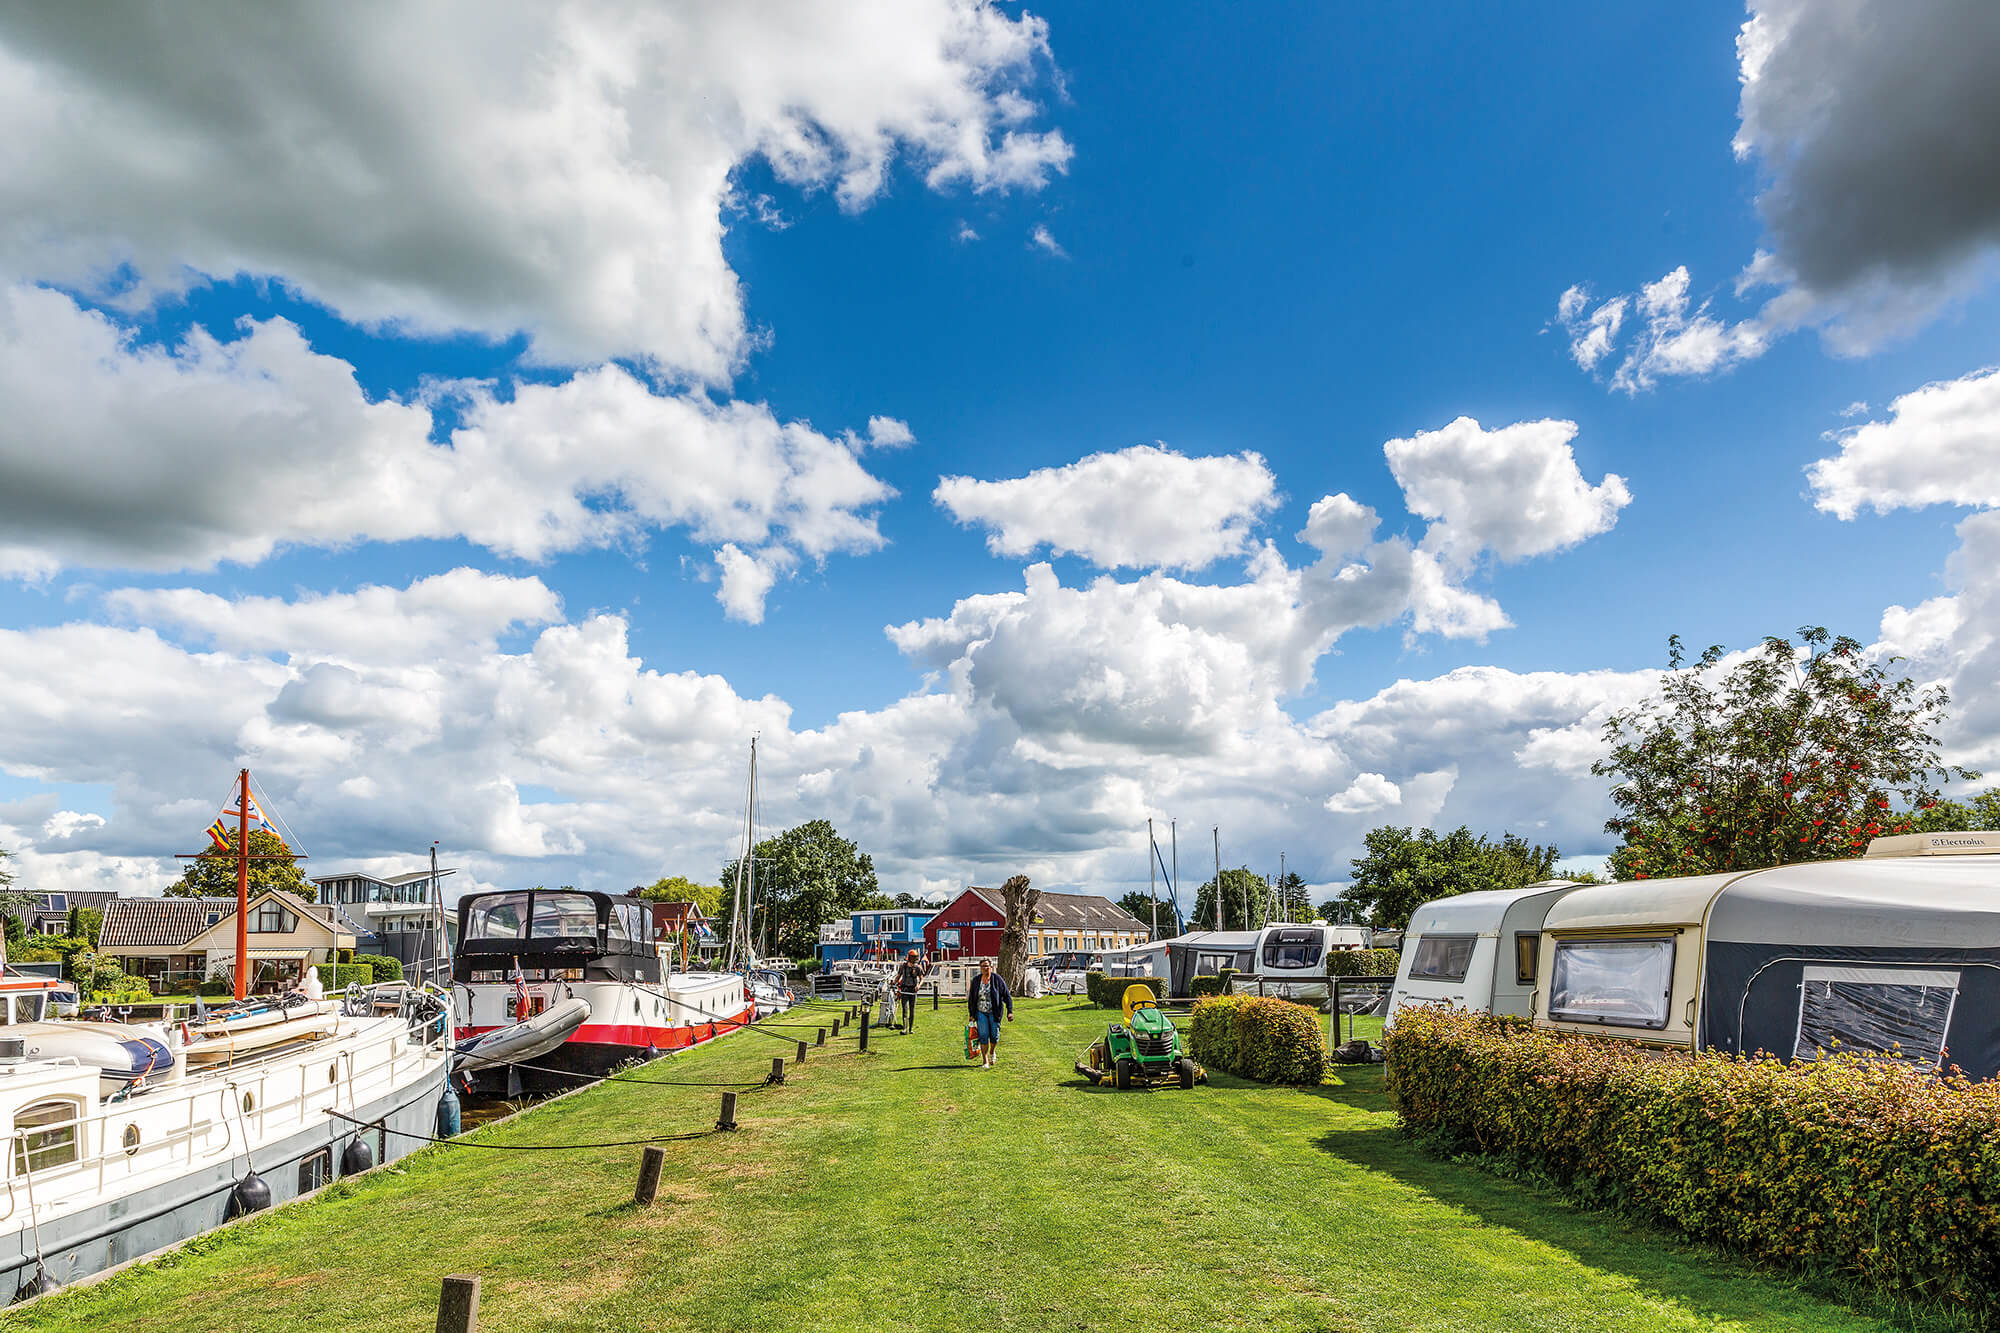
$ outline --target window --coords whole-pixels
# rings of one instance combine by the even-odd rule
[[[46,910],[65,913],[68,909],[66,893],[49,893],[44,895],[46,902]]]
[[[303,1195],[328,1183],[333,1179],[332,1148],[328,1147],[309,1154],[299,1161],[298,1193]]]
[[[69,1100],[37,1102],[14,1116],[14,1137],[12,1142],[13,1174],[17,1176],[79,1161],[78,1131],[79,1103]]]
[[[1263,950],[1262,965],[1267,968],[1298,969],[1315,967],[1322,962],[1324,943],[1321,930],[1303,929],[1279,929],[1269,936]]]
[[[1835,1049],[1901,1055],[1928,1067],[1939,1064],[1956,999],[1959,977],[1957,970],[1925,970],[1885,967],[1806,966],[1802,978],[1800,1019],[1793,1058],[1814,1059]]]
[[[1409,975],[1410,979],[1456,982],[1464,980],[1474,953],[1477,937],[1472,935],[1426,935],[1422,936],[1413,955]]]
[[[1195,976],[1218,976],[1224,968],[1234,968],[1236,959],[1234,953],[1223,952],[1219,953],[1197,953]]]
[[[1514,935],[1517,985],[1534,985],[1537,974],[1540,932],[1519,932]]]
[[[511,892],[475,899],[467,918],[466,935],[468,939],[517,939],[525,936],[528,913],[528,894],[524,892]]]
[[[597,935],[597,907],[595,901],[582,893],[557,893],[539,892],[534,895],[533,919],[530,933],[533,938],[582,938],[595,939]]]
[[[206,922],[208,926],[213,926],[221,919],[222,913],[218,910],[207,912]]]
[[[1591,1022],[1656,1029],[1667,1027],[1673,981],[1674,943],[1672,939],[1642,939],[1558,941],[1552,965],[1549,1017],[1572,1022]]]
[[[249,930],[260,933],[291,933],[298,928],[298,917],[276,899],[268,899],[259,905],[250,923]]]

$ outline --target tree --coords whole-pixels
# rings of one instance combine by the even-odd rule
[[[4,862],[11,854],[0,848],[0,913],[5,919],[5,931],[0,933],[0,966],[4,966],[7,958],[6,944],[14,938],[17,931],[25,933],[17,918],[28,911],[40,896],[34,892],[12,888],[14,876],[5,869]]]
[[[1311,909],[1306,883],[1298,873],[1287,871],[1276,884],[1277,904],[1281,919],[1291,921],[1309,920]]]
[[[1406,928],[1412,911],[1426,901],[1474,891],[1510,889],[1549,878],[1561,854],[1555,846],[1532,845],[1508,832],[1497,843],[1462,826],[1442,836],[1431,829],[1385,826],[1371,830],[1364,838],[1365,855],[1352,861],[1353,879],[1343,899],[1378,928]]]
[[[1896,800],[1919,815],[1936,808],[1940,797],[1932,779],[1972,779],[1979,774],[1942,761],[1935,730],[1945,719],[1949,696],[1942,686],[1922,687],[1865,656],[1858,641],[1814,627],[1798,630],[1799,644],[1774,636],[1725,673],[1719,645],[1689,664],[1678,636],[1668,639],[1668,665],[1656,696],[1610,717],[1603,730],[1609,753],[1591,771],[1616,779],[1610,794],[1618,812],[1604,827],[1622,839],[1609,868],[1618,879],[1727,872],[1857,855],[1875,836],[1911,830],[1914,820],[1891,813]]]
[[[636,896],[646,901],[663,902],[693,902],[705,917],[712,919],[718,916],[722,909],[723,892],[720,886],[700,884],[681,876],[662,877],[639,891]]]
[[[73,936],[87,940],[92,948],[96,947],[101,932],[104,913],[99,909],[83,907],[72,909],[69,933]]]
[[[1316,910],[1317,918],[1329,923],[1340,923],[1344,917],[1353,914],[1354,905],[1343,898],[1334,898],[1320,903]]]
[[[311,902],[317,891],[298,868],[286,843],[277,834],[254,828],[249,833],[249,850],[252,856],[276,856],[283,860],[250,860],[248,867],[248,890],[251,897],[268,890],[285,890]],[[190,861],[182,878],[164,890],[165,895],[185,898],[234,896],[236,891],[236,858],[233,832],[227,852],[215,848]]]
[[[1246,930],[1260,928],[1269,916],[1269,891],[1264,878],[1246,867],[1224,869],[1221,873],[1223,887],[1221,916],[1216,914],[1216,882],[1213,878],[1204,883],[1198,891],[1190,922],[1192,929]]]
[[[784,956],[799,958],[812,954],[818,942],[818,925],[855,911],[879,892],[872,858],[854,843],[840,837],[830,822],[822,819],[802,824],[757,844],[754,849],[757,903],[751,924],[754,934]],[[734,886],[740,861],[733,861],[722,868],[721,884]],[[719,916],[725,937],[733,910],[732,900],[725,898]]]
[[[1967,801],[1941,800],[1926,809],[1906,811],[1897,822],[1909,824],[1908,832],[2000,831],[2000,788],[1990,789]]]
[[[1155,896],[1143,890],[1125,893],[1118,901],[1119,907],[1140,921],[1155,938],[1169,938],[1180,933],[1180,924],[1169,897],[1162,893],[1157,897],[1158,927],[1157,933],[1153,932]]]
[[[995,969],[1011,991],[1018,993],[1023,989],[1026,962],[1032,951],[1029,946],[1029,934],[1042,896],[1039,890],[1032,889],[1027,875],[1015,875],[1005,881],[1000,888],[1005,921]]]

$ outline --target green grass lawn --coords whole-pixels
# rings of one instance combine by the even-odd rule
[[[876,1033],[867,1058],[816,1051],[784,1087],[744,1095],[738,1133],[671,1144],[660,1200],[648,1211],[631,1206],[639,1148],[526,1154],[440,1146],[313,1201],[204,1240],[171,1258],[0,1319],[0,1327],[29,1329],[378,1330],[431,1328],[440,1275],[481,1273],[484,1330],[1143,1329],[1147,1330],[1688,1329],[1856,1330],[1893,1327],[1758,1271],[1612,1217],[1575,1211],[1543,1192],[1427,1156],[1397,1134],[1377,1066],[1315,1091],[1263,1087],[1220,1075],[1194,1092],[1093,1089],[1070,1066],[1106,1015],[1068,997],[1023,1003],[992,1072],[964,1062],[957,1011],[921,1011],[915,1037]],[[483,1142],[532,1143],[624,1139],[703,1128],[715,1121],[714,1089],[607,1084],[478,1133]],[[644,1078],[757,1078],[783,1046],[745,1033],[644,1070]]]

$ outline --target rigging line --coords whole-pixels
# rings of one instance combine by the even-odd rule
[[[385,1133],[435,1144],[502,1151],[564,1151],[648,1145],[705,1138],[720,1131],[713,1129],[623,1141],[569,1144],[527,1145],[497,1144],[470,1141],[460,1138],[441,1138],[360,1119],[326,1107],[325,1114],[365,1128],[378,1128]]]
[[[304,852],[291,827],[276,813],[274,806],[253,776],[250,783],[256,791],[260,809],[264,814],[266,822],[278,824],[287,847],[296,852]]]

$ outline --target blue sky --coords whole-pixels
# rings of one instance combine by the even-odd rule
[[[149,847],[245,760],[308,813],[330,855],[386,864],[411,851],[423,808],[479,879],[625,880],[719,864],[757,700],[789,707],[766,798],[777,819],[825,813],[864,839],[898,887],[945,887],[1027,864],[1051,887],[1108,887],[1145,872],[1132,841],[1146,814],[1225,825],[1226,859],[1291,863],[1333,883],[1370,823],[1464,822],[1549,836],[1583,857],[1604,853],[1600,783],[1522,756],[1539,735],[1579,746],[1661,661],[1666,635],[1739,647],[1808,623],[1884,643],[1965,692],[1985,684],[1964,636],[1888,642],[1883,611],[1970,594],[1949,572],[1962,520],[1989,505],[1983,420],[1964,494],[1910,500],[1880,460],[1944,450],[1890,405],[1928,382],[1966,383],[1992,361],[1998,309],[1983,279],[1997,220],[1982,216],[1866,293],[1794,277],[1740,296],[1731,285],[1761,250],[1795,259],[1758,204],[1830,148],[1810,131],[1767,130],[1742,158],[1731,152],[1748,107],[1782,125],[1775,78],[1741,87],[1743,12],[1630,6],[1211,9],[1146,16],[1091,7],[993,11],[916,1],[892,22],[823,35],[909,72],[913,91],[820,88],[812,57],[763,51],[782,9],[709,37],[754,69],[767,57],[829,140],[874,115],[899,147],[877,191],[845,198],[839,172],[720,142],[735,200],[707,199],[747,328],[728,372],[600,302],[570,309],[560,265],[517,290],[508,245],[615,261],[623,244],[580,199],[467,242],[464,275],[427,277],[386,239],[366,253],[201,206],[146,201],[129,164],[157,161],[169,186],[203,189],[168,143],[126,138],[63,168],[32,160],[0,254],[17,289],[55,292],[168,357],[195,326],[231,343],[256,321],[289,320],[314,355],[346,363],[368,401],[419,402],[440,381],[559,386],[608,362],[659,394],[757,406],[834,438],[884,416],[907,424],[915,442],[854,455],[896,497],[862,507],[882,542],[787,556],[754,622],[717,602],[718,533],[650,513],[615,537],[527,551],[426,518],[415,538],[258,524],[271,552],[221,560],[199,542],[143,557],[105,534],[128,522],[21,507],[20,576],[0,583],[0,626],[16,635],[6,682],[34,732],[0,756],[1,832],[42,877],[143,885]],[[988,628],[925,661],[884,634],[984,594],[1018,593],[1038,560],[1069,590],[1111,581],[1079,615],[1106,624],[1147,578],[1242,589],[1264,541],[1296,573],[1318,556],[1298,535],[1321,497],[1347,494],[1420,551],[1427,539],[1383,448],[1464,416],[1489,430],[1552,418],[1575,426],[1549,456],[1586,488],[1620,476],[1631,500],[1584,536],[1510,556],[1489,543],[1448,575],[1511,622],[1483,633],[1423,632],[1410,608],[1291,653],[1169,608],[1102,651]],[[942,476],[1005,481],[1154,442],[1191,459],[1261,455],[1279,499],[1245,511],[1251,542],[1200,568],[1100,567],[1089,553],[999,554],[931,497]],[[616,615],[636,671],[717,677],[732,702],[650,732],[551,686],[511,738],[434,721],[477,707],[456,674],[476,656],[532,663],[546,630]],[[497,625],[474,614],[411,661],[364,633],[219,644],[167,603],[176,590],[300,602],[468,570],[561,609]],[[1659,374],[1631,392],[1611,382],[1620,355],[1583,367],[1557,303],[1574,286],[1584,313],[1685,266],[1693,301],[1756,348]],[[8,97],[159,117],[227,160],[268,162],[260,135],[200,118],[171,74],[114,87],[119,39],[17,25],[0,44],[47,80]],[[352,129],[354,158],[395,187],[396,220],[441,268],[482,197],[451,185],[478,147],[439,131],[408,169],[337,99],[316,106],[275,75],[241,91],[269,125],[325,120]],[[113,443],[19,421],[0,442],[0,474],[29,496],[53,449],[112,470],[123,446],[213,469],[248,451],[282,463],[314,405],[302,393],[291,427],[264,421],[218,454],[170,438]],[[1871,88],[1868,45],[1799,35],[1887,13],[1858,1],[1830,19],[1764,6],[1779,62],[1841,57],[1828,87]],[[1886,512],[1827,513],[1806,473],[1861,422],[1884,424],[1868,477]],[[136,692],[87,629],[160,636],[189,682]],[[923,22],[981,14],[993,48],[941,98]],[[368,682],[370,702],[304,716],[279,696],[321,662]],[[1018,170],[972,160],[927,183],[966,127],[988,146],[1023,128],[1044,160]],[[1993,30],[1973,6],[1945,6],[1905,42],[1979,49]],[[295,58],[354,79],[374,38],[354,31],[316,52],[301,21]],[[378,205],[314,170],[320,215],[368,234]],[[241,170],[214,189],[283,215],[287,181]],[[1467,532],[1536,501],[1487,489],[1446,521]],[[669,114],[657,158],[624,163],[628,178],[686,184]],[[666,310],[712,291],[713,267],[635,293]],[[685,33],[636,41],[649,76],[672,83]],[[622,775],[557,731],[568,717],[636,770]],[[231,34],[191,30],[171,39],[228,67]],[[1440,682],[1463,670],[1494,703],[1484,720]],[[62,706],[29,659],[89,680]],[[756,82],[721,61],[710,105]],[[588,429],[557,421],[561,451],[589,453]],[[506,111],[504,97],[457,108],[479,125]],[[441,401],[431,439],[444,446],[460,409]],[[122,122],[108,112],[81,131],[112,141]],[[911,718],[952,695],[956,721]],[[49,339],[19,315],[17,348]],[[1551,697],[1515,705],[1535,672]],[[584,353],[543,353],[557,329]],[[161,717],[191,748],[158,745]],[[153,401],[148,426],[189,405]],[[508,782],[522,807],[479,795]],[[1805,313],[1771,314],[1773,289]]]

